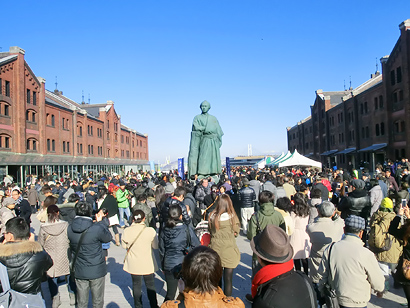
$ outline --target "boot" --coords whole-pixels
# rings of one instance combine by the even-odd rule
[[[58,294],[52,298],[52,308],[58,308],[61,304],[60,298],[60,294]]]
[[[76,297],[75,293],[69,292],[70,304],[71,306],[75,306],[76,304]]]
[[[115,234],[115,244],[116,246],[120,246],[120,238],[119,234]]]

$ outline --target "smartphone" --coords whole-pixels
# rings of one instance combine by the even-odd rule
[[[404,208],[407,206],[407,200],[406,199],[402,199],[401,202],[401,207]]]
[[[345,193],[348,193],[348,186],[345,186]]]

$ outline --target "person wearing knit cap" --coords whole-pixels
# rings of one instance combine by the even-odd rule
[[[310,280],[304,273],[294,270],[293,255],[293,250],[288,236],[282,228],[272,225],[267,225],[265,229],[251,240],[251,249],[257,257],[259,263],[262,267],[256,274],[252,282],[252,287],[253,307],[292,307],[317,308],[317,303],[314,289]],[[297,292],[297,296],[293,295]]]
[[[388,233],[389,227],[392,221],[396,216],[393,207],[393,201],[387,197],[383,199],[379,208],[372,216],[370,223],[370,229],[368,241],[369,247],[375,254],[376,258],[377,259],[385,277],[386,283],[386,291],[388,288],[389,277],[392,271],[396,268],[403,249],[399,241]]]
[[[344,237],[341,241],[330,244],[323,254],[322,260],[316,277],[319,281],[318,290],[324,295],[324,287],[328,282],[336,294],[340,307],[366,307],[370,299],[372,289],[376,291],[379,297],[382,296],[385,284],[385,280],[383,274],[373,253],[368,249],[363,246],[362,238],[364,230],[366,226],[364,218],[354,215],[350,215],[345,220]]]

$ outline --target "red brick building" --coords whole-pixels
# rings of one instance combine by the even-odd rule
[[[147,167],[149,158],[148,149],[148,136],[126,126],[121,123],[121,118],[114,109],[114,102],[108,101],[104,104],[92,104],[78,103],[64,96],[62,92],[57,90],[52,92],[45,89],[45,79],[36,76],[24,59],[25,51],[18,47],[11,47],[9,51],[0,53],[0,178],[6,174],[11,174],[19,181],[23,180],[27,174],[45,174],[45,172],[55,172],[60,175],[66,172],[73,174],[91,171],[120,171],[126,166],[136,169],[142,169]]]
[[[356,88],[338,92],[325,92],[321,90],[316,90],[316,98],[311,108],[311,116],[288,129],[288,148],[291,152],[296,149],[301,153],[323,163],[330,168],[335,164],[339,167],[350,169],[352,168],[367,167],[372,171],[377,163],[382,163],[388,159],[395,160],[410,156],[410,91],[410,18],[399,25],[400,36],[390,55],[381,58],[382,74],[378,72],[371,74],[371,78]]]

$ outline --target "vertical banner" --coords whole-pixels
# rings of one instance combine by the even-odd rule
[[[178,172],[180,177],[184,180],[185,180],[184,162],[184,158],[178,158]]]
[[[228,157],[226,157],[226,168],[227,174],[229,179],[231,179],[231,171],[230,162],[230,158]]]
[[[151,161],[149,162],[150,166],[150,170],[154,172],[155,172],[155,170],[154,161]]]

